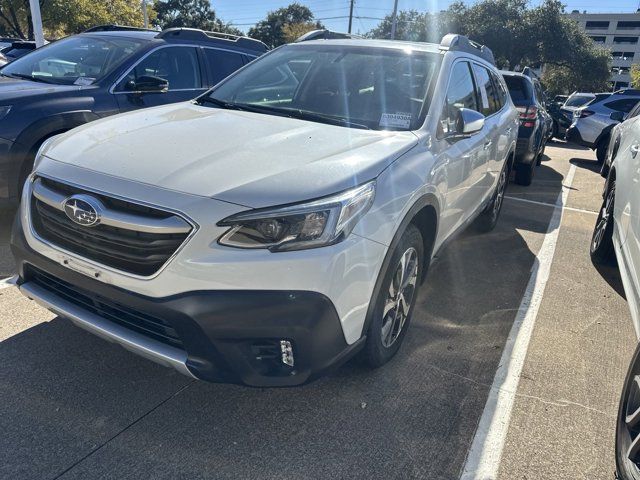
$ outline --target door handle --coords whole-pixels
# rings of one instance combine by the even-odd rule
[[[489,141],[487,141],[484,145],[484,149],[486,150],[490,148],[493,143],[490,139]]]
[[[633,158],[637,157],[636,156],[640,151],[640,144],[635,144],[630,147],[630,148]]]

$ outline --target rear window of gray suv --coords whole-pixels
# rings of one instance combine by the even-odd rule
[[[225,81],[208,95],[210,100],[224,106],[243,107],[269,114],[292,116],[312,121],[325,121],[345,126],[378,130],[409,130],[417,128],[426,111],[425,105],[428,89],[438,65],[440,55],[426,52],[390,49],[364,49],[360,47],[307,45],[293,45],[280,48],[258,62],[247,67]]]

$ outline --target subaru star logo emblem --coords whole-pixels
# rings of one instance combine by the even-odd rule
[[[75,195],[68,198],[64,201],[64,210],[66,214],[71,220],[77,224],[88,227],[97,225],[99,223],[101,206],[100,202],[95,198],[85,195]]]

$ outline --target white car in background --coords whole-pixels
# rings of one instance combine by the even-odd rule
[[[615,256],[634,325],[636,336],[640,338],[640,126],[640,116],[633,116],[616,127],[616,146],[611,152],[612,158],[603,194],[603,203],[595,225],[590,250],[591,256],[594,262],[600,264],[612,262]],[[624,480],[640,480],[640,343],[631,362],[624,385],[620,401],[616,433],[616,460],[619,479]]]

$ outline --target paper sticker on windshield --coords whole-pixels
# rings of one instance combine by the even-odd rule
[[[95,78],[89,77],[79,77],[75,80],[74,84],[78,86],[87,86],[92,85],[95,80]]]
[[[393,114],[389,113],[382,113],[379,124],[380,127],[399,128],[409,128],[411,124],[411,114],[405,113],[397,113]]]

